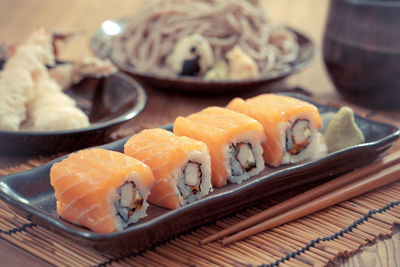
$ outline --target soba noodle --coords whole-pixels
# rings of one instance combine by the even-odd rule
[[[269,73],[283,70],[289,67],[289,63],[297,59],[298,47],[296,35],[279,24],[269,22],[266,17],[265,11],[257,0],[248,1],[244,0],[154,0],[146,7],[128,20],[125,33],[114,39],[112,45],[111,57],[115,62],[129,65],[142,72],[173,76],[179,75],[168,67],[167,57],[172,53],[177,42],[182,38],[189,35],[199,34],[207,40],[211,47],[215,63],[222,60],[227,61],[225,54],[236,46],[240,47],[242,51],[256,62],[260,76],[264,76]]]

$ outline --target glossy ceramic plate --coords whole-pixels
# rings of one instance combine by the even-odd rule
[[[133,67],[117,61],[110,56],[110,52],[112,48],[110,45],[110,40],[115,37],[124,33],[125,27],[125,20],[122,19],[118,20],[108,20],[104,22],[91,38],[90,45],[91,48],[97,56],[111,60],[121,70],[130,74],[139,80],[154,86],[168,90],[196,93],[222,93],[239,91],[248,89],[279,80],[303,69],[311,62],[314,56],[315,50],[313,42],[306,36],[290,28],[297,36],[299,44],[299,54],[297,59],[291,63],[290,68],[280,72],[276,72],[269,75],[254,79],[234,81],[206,81],[199,78],[184,76],[174,77],[160,76],[155,74],[151,74],[138,71]]]
[[[89,117],[91,123],[90,127],[82,128],[73,130],[46,132],[30,132],[22,131],[18,132],[0,131],[0,154],[21,154],[23,155],[46,154],[60,152],[68,152],[87,147],[103,144],[111,140],[106,138],[113,131],[123,123],[131,119],[141,112],[145,106],[147,97],[145,92],[141,85],[131,77],[123,73],[116,73],[104,78],[87,78],[78,84],[67,90],[66,93],[76,101],[79,108],[83,110]]]
[[[98,234],[69,223],[59,217],[56,213],[56,202],[53,189],[49,182],[49,172],[53,163],[62,159],[58,159],[32,170],[3,177],[0,181],[0,197],[15,211],[35,223],[86,246],[90,246],[103,251],[118,252],[139,250],[156,244],[197,226],[204,224],[248,206],[267,197],[273,193],[279,192],[305,183],[340,174],[373,161],[388,148],[400,135],[400,130],[396,127],[357,116],[356,122],[362,130],[366,138],[366,142],[328,155],[319,159],[302,163],[284,166],[279,168],[266,168],[263,172],[241,184],[229,184],[221,188],[217,188],[208,196],[198,201],[175,210],[169,210],[152,205],[147,209],[148,216],[142,220],[122,231],[109,234]],[[104,148],[121,151],[127,139],[122,140],[102,146]],[[332,107],[317,105],[322,113],[337,111]],[[171,125],[164,127],[171,130]]]

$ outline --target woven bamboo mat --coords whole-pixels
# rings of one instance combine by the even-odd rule
[[[225,266],[246,266],[253,265],[276,266],[324,266],[341,258],[350,256],[358,252],[362,247],[375,242],[379,238],[388,238],[394,233],[394,225],[400,223],[400,181],[313,214],[225,247],[215,242],[202,247],[198,245],[199,240],[219,230],[227,227],[260,211],[306,190],[309,186],[301,187],[272,196],[268,201],[260,203],[252,207],[182,235],[145,251],[122,255],[105,254],[79,245],[45,229],[12,212],[4,203],[0,201],[0,237],[51,264],[62,266],[186,266],[191,265],[208,266],[212,265]],[[21,166],[0,171],[0,176],[38,166],[51,158],[43,158],[39,160],[32,160]]]

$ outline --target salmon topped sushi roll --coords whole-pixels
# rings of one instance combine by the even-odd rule
[[[227,106],[227,108],[247,115],[257,120],[263,125],[267,141],[263,146],[263,156],[266,163],[271,166],[276,167],[282,164],[293,163],[316,157],[326,152],[326,147],[322,140],[320,132],[322,121],[318,109],[310,103],[288,96],[272,94],[264,94],[245,100],[238,98],[233,99]]]
[[[202,141],[208,145],[210,152],[212,164],[212,182],[214,186],[219,187],[225,185],[228,181],[232,183],[241,183],[248,178],[257,174],[264,169],[264,161],[262,157],[262,150],[261,143],[265,142],[265,137],[262,125],[257,121],[245,115],[220,107],[210,107],[187,117],[178,117],[174,123],[173,130],[176,135],[190,137],[194,139]]]
[[[149,198],[149,202],[165,208],[174,209],[192,202],[201,198],[206,195],[212,190],[211,179],[211,167],[209,151],[205,143],[186,137],[175,136],[172,132],[159,128],[145,130],[131,137],[126,143],[124,147],[124,153],[142,161],[152,169],[156,182],[152,190]]]
[[[50,171],[50,182],[54,189],[57,202],[57,213],[63,218],[75,224],[84,226],[98,233],[109,233],[120,230],[146,216],[146,210],[148,206],[147,199],[155,180],[149,167],[138,160],[118,152],[101,149],[87,149],[72,154],[61,161],[53,164]]]

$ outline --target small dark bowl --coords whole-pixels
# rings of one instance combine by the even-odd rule
[[[102,26],[95,32],[91,39],[90,44],[91,48],[97,56],[111,60],[119,69],[131,75],[135,78],[148,84],[162,89],[182,92],[199,93],[221,93],[236,92],[246,90],[277,81],[301,70],[311,63],[315,53],[315,47],[312,41],[304,35],[292,29],[290,29],[297,37],[299,45],[299,54],[297,59],[290,64],[290,68],[281,72],[277,72],[255,79],[232,81],[233,80],[215,81],[206,81],[200,78],[187,76],[171,77],[137,71],[134,67],[116,61],[110,55],[110,49],[112,49],[109,44],[110,40],[115,37],[124,33],[126,20],[121,19],[117,20],[110,20],[103,22]],[[109,31],[111,24],[113,31]]]
[[[125,122],[131,119],[141,112],[145,106],[147,98],[145,91],[134,79],[123,73],[116,73],[104,78],[87,78],[75,86],[65,92],[76,101],[78,106],[88,115],[91,123],[90,127],[64,131],[42,132],[28,132],[22,131],[16,132],[0,131],[0,153],[3,154],[41,155],[61,152],[70,152],[83,148],[103,144],[110,141],[108,137],[110,133],[114,131]]]
[[[386,0],[331,0],[323,43],[323,56],[329,74],[338,91],[345,98],[351,102],[371,108],[388,109],[400,109],[400,26],[400,1]]]

